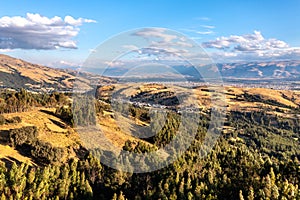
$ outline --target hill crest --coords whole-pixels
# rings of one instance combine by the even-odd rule
[[[100,82],[102,81],[106,82],[110,82],[112,80],[109,78],[97,75],[93,75],[86,72],[77,79],[76,80],[78,71],[71,70],[67,69],[61,69],[53,68],[31,63],[23,60],[11,57],[6,55],[0,54],[0,87],[5,88],[10,88],[14,89],[21,88],[25,88],[32,91],[44,92],[57,91],[68,91],[72,90],[73,84],[75,80],[84,87],[90,87],[91,83],[91,79],[96,79]]]

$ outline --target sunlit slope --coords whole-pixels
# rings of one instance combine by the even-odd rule
[[[62,69],[53,68],[35,64],[19,59],[11,57],[6,55],[0,54],[0,86],[11,88],[25,88],[33,90],[41,91],[64,90],[71,90],[74,84],[75,79],[77,86],[83,89],[90,88],[91,80],[96,77],[99,83],[104,82],[109,82],[112,80],[109,78],[100,76],[87,73],[81,73],[79,77],[76,71],[72,70]]]
[[[132,116],[128,112],[118,113],[111,100],[112,95],[117,92],[118,96],[123,97],[128,100],[122,103],[136,102],[136,107],[143,106],[151,110],[155,105],[155,109],[182,109],[186,107],[188,109],[192,106],[199,107],[200,114],[209,115],[209,109],[214,106],[213,101],[211,101],[212,96],[224,96],[225,108],[228,113],[236,111],[242,112],[259,111],[264,111],[272,115],[281,116],[285,118],[294,118],[298,116],[299,105],[300,101],[300,92],[259,88],[249,88],[227,87],[217,90],[216,87],[208,87],[204,86],[192,88],[186,88],[178,86],[166,86],[158,84],[120,85],[117,84],[109,86],[99,87],[96,93],[98,99],[107,105],[97,116],[98,126],[103,134],[98,138],[99,134],[93,130],[88,130],[82,131],[80,126],[73,128],[66,122],[55,115],[56,108],[37,108],[27,112],[18,113],[4,114],[5,119],[10,119],[17,116],[21,117],[22,123],[7,123],[0,126],[0,131],[15,129],[28,126],[36,126],[38,130],[38,140],[49,143],[53,147],[66,149],[65,160],[69,158],[73,158],[77,156],[75,151],[81,148],[90,148],[97,147],[98,143],[104,139],[110,142],[105,145],[110,150],[116,149],[120,150],[128,140],[134,143],[142,142],[148,145],[153,146],[150,142],[143,138],[139,138],[135,133],[143,134],[143,131],[149,128],[152,121]],[[14,159],[23,162],[32,162],[31,158],[2,142],[0,145],[0,151],[1,159]],[[232,127],[228,127],[224,129],[227,131]],[[181,98],[186,100],[181,102]]]

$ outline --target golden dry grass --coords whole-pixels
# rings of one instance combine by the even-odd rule
[[[83,143],[85,147],[90,148],[101,147],[118,153],[127,140],[134,141],[145,141],[141,139],[137,138],[132,135],[132,131],[139,131],[139,128],[148,126],[150,125],[139,120],[113,113],[109,111],[105,111],[103,116],[99,117],[99,125],[96,129],[92,127],[89,129],[78,127],[78,135],[75,129],[68,127],[63,121],[51,114],[55,111],[55,108],[43,108],[33,110],[28,112],[18,113],[4,114],[5,118],[10,118],[16,116],[20,116],[23,122],[19,124],[7,124],[0,126],[0,130],[6,130],[14,128],[18,128],[32,125],[37,127],[39,132],[39,139],[43,141],[48,142],[55,147],[64,147],[77,145]],[[185,105],[195,105],[197,104],[206,109],[212,106],[211,99],[214,95],[220,94],[226,96],[227,110],[247,111],[260,110],[263,108],[269,108],[271,113],[288,117],[294,117],[292,109],[281,107],[282,112],[275,112],[275,109],[279,107],[260,102],[250,102],[243,100],[238,100],[237,97],[247,93],[253,95],[258,95],[265,100],[273,100],[284,105],[294,107],[300,102],[300,92],[267,89],[261,88],[247,88],[225,87],[224,91],[220,90],[215,92],[204,90],[200,90],[208,87],[200,87],[194,90],[177,86],[169,86],[166,88],[156,84],[148,85],[144,86],[139,84],[118,84],[114,86],[116,90],[122,90],[122,94],[128,97],[143,91],[153,94],[164,91],[174,91],[178,95],[187,94],[188,98],[184,102]],[[13,149],[4,145],[0,145],[0,158],[7,158],[11,157],[21,161],[31,160],[23,156]],[[230,127],[225,127],[225,132],[230,132],[234,130]],[[104,92],[112,89],[112,85],[103,89]]]
[[[20,59],[13,58],[5,55],[0,55],[0,71],[7,73],[18,73],[23,76],[31,79],[39,83],[57,84],[58,87],[67,88],[72,88],[73,84],[73,80],[77,79],[76,84],[77,86],[83,89],[92,89],[89,85],[90,80],[80,77],[75,77],[75,76],[59,69],[51,68],[27,62]],[[36,87],[40,87],[40,85],[36,85]],[[33,87],[35,86],[30,86]]]
[[[42,108],[44,109],[39,108],[28,112],[16,113],[4,114],[5,119],[11,118],[17,116],[21,117],[22,122],[18,124],[7,124],[0,126],[0,130],[7,130],[16,128],[20,128],[26,126],[36,126],[38,129],[38,139],[42,141],[50,143],[54,147],[58,147],[65,148],[71,146],[78,149],[80,143],[80,139],[77,133],[73,129],[69,127],[62,121],[58,118],[52,115],[51,112],[55,112],[55,108]],[[32,163],[31,159],[21,155],[18,151],[17,151],[11,147],[7,146],[3,144],[0,144],[0,158],[7,158],[5,159],[13,158],[21,162],[28,162]],[[76,157],[75,152],[70,152],[67,154],[65,154],[63,159],[66,160],[67,158]],[[59,124],[63,126],[61,128]]]
[[[10,56],[1,55],[0,58],[1,60],[0,71],[6,72],[10,72],[11,74],[12,70],[14,70],[18,71],[23,76],[28,77],[38,82],[42,82],[53,83],[54,81],[50,79],[54,79],[56,77],[64,77],[62,76],[70,77],[70,75],[62,71],[56,70],[58,69],[50,68],[34,64],[32,64],[22,60],[9,57]]]
[[[101,131],[104,133],[105,137],[110,140],[112,144],[119,148],[123,147],[125,143],[127,140],[134,141],[143,141],[138,138],[132,136],[132,131],[136,131],[137,127],[147,125],[147,123],[137,120],[125,117],[117,113],[116,118],[116,119],[109,117],[102,117],[99,119],[99,123]],[[144,143],[148,143],[150,146],[151,144],[147,142]]]
[[[35,126],[38,128],[39,134],[38,138],[43,141],[48,142],[55,147],[63,147],[70,146],[74,144],[79,141],[78,136],[73,129],[69,127],[60,119],[50,114],[43,112],[42,110],[50,112],[55,112],[55,108],[40,108],[28,112],[16,113],[4,114],[4,118],[10,118],[16,116],[21,117],[22,121],[20,124],[6,124],[0,127],[0,130],[5,130],[23,127],[24,126]],[[65,128],[59,126],[56,124],[61,124],[65,126]]]
[[[0,159],[6,159],[12,162],[14,161],[13,159],[33,165],[35,165],[34,164],[31,159],[20,154],[18,151],[11,147],[7,145],[4,145],[0,144]]]
[[[273,100],[285,105],[293,107],[297,107],[297,105],[291,101],[284,98],[283,97],[283,92],[279,90],[268,89],[264,88],[250,88],[252,89],[248,89],[244,90],[246,91],[250,94],[254,95],[258,95],[262,97],[263,99],[268,100]]]
[[[237,100],[237,96],[241,96],[245,93],[247,93],[251,95],[256,95],[260,97],[261,99],[266,100],[271,100],[280,104],[284,105],[288,107],[297,107],[300,103],[300,92],[295,91],[279,90],[270,89],[264,88],[244,88],[230,87],[226,87],[226,98],[228,106],[228,110],[236,110],[247,111],[260,110],[263,108],[267,108],[273,110],[273,114],[275,112],[276,108],[279,108],[285,112],[291,112],[293,111],[289,108],[282,107],[271,105],[267,103],[259,102],[249,102],[245,100],[239,101]],[[278,113],[278,114],[286,116],[286,114],[282,113]]]
[[[277,102],[288,107],[297,107],[300,103],[300,92],[293,91],[279,90],[270,89],[264,88],[242,88],[229,86],[225,86],[224,88],[216,86],[202,86],[195,89],[190,89],[177,86],[171,85],[166,86],[161,84],[147,84],[141,85],[141,83],[137,83],[135,84],[132,83],[128,84],[114,84],[116,91],[120,90],[122,95],[129,97],[136,95],[141,92],[147,92],[151,95],[168,91],[174,92],[176,96],[180,96],[181,94],[185,94],[189,97],[184,100],[181,106],[186,105],[190,105],[194,106],[197,105],[203,109],[208,108],[216,104],[225,105],[222,101],[223,98],[228,110],[249,110],[258,110],[262,108],[269,108],[275,110],[278,106],[271,105],[267,103],[259,102],[250,102],[246,100],[239,100],[237,96],[241,96],[246,93],[252,95],[258,96],[262,99]],[[281,107],[282,110],[287,108]],[[217,95],[220,98],[216,98]],[[210,89],[211,91],[206,90]]]

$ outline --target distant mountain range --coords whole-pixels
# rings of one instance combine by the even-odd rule
[[[90,87],[90,85],[97,85],[103,83],[113,82],[113,79],[106,77],[89,73],[80,72],[80,78],[77,79],[79,71],[71,69],[62,69],[52,68],[30,63],[23,60],[0,54],[0,87],[7,88],[19,88],[23,87],[37,91],[52,91],[54,90],[67,91],[72,89],[75,78],[82,87]],[[229,63],[215,64],[224,80],[233,81],[245,80],[250,81],[287,79],[300,80],[300,61],[274,61],[270,62],[251,62]],[[166,72],[166,77],[171,80],[178,80],[178,74],[183,75],[188,80],[199,80],[199,74],[195,68],[190,66],[173,66],[172,68],[176,73],[172,79],[172,74]],[[120,70],[123,71],[121,74],[128,72],[128,68],[124,72],[124,68],[110,68],[105,75],[118,77]],[[211,72],[216,71],[215,67],[209,66],[204,66],[204,71]],[[155,76],[159,79],[163,77],[163,72],[160,76]],[[152,80],[151,78],[147,77],[147,79]],[[153,79],[154,82],[159,80]]]
[[[154,66],[152,71],[144,68],[139,70],[135,69],[130,69],[125,66],[116,66],[107,68],[105,72],[105,76],[119,77],[132,78],[132,80],[137,80],[141,79],[154,80],[158,79],[167,80],[175,80],[180,81],[189,80],[191,81],[202,80],[201,76],[205,76],[205,78],[214,77],[218,76],[214,72],[219,71],[222,78],[226,80],[255,80],[255,81],[271,79],[277,80],[278,79],[300,79],[300,61],[272,61],[268,62],[249,62],[227,63],[218,63],[214,65],[201,66],[201,74],[192,66],[171,66],[171,68],[160,69],[158,70]]]
[[[300,61],[273,61],[271,62],[250,62],[228,63],[220,63],[216,65],[222,77],[228,80],[232,79],[234,80],[238,79],[243,80],[255,80],[278,79],[300,79]],[[194,77],[197,73],[193,67],[187,66],[176,66],[173,68],[182,74],[187,76]],[[204,66],[208,72],[217,70],[211,66]]]
[[[221,72],[222,76],[226,77],[241,78],[299,78],[300,76],[300,61],[274,61],[272,62],[259,62],[239,63],[221,64],[217,64],[218,67]]]

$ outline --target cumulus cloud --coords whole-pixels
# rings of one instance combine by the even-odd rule
[[[95,23],[96,21],[94,20],[81,18],[75,19],[74,18],[70,16],[66,16],[64,20],[65,22],[66,23],[73,26],[79,26],[83,24],[84,23]]]
[[[250,51],[265,50],[280,49],[287,48],[288,44],[283,41],[272,38],[270,39],[265,39],[259,31],[254,31],[254,33],[252,34],[247,34],[239,36],[237,35],[232,35],[228,37],[220,37],[215,40],[214,40],[207,42],[202,43],[203,47],[207,48],[226,49],[230,49],[234,51]]]
[[[26,17],[16,16],[11,17],[5,16],[0,18],[0,49],[43,49],[45,50],[63,48],[73,49],[77,48],[76,42],[73,37],[77,36],[80,30],[79,28],[82,24],[87,23],[95,23],[96,21],[89,19],[80,18],[76,19],[71,16],[67,16],[63,19],[57,16],[50,18],[37,14],[27,13]]]
[[[228,37],[220,37],[214,40],[202,43],[203,48],[208,48],[220,50],[219,52],[214,52],[210,54],[215,58],[220,59],[228,59],[232,58],[244,60],[264,60],[272,58],[273,59],[293,59],[296,57],[300,57],[300,47],[291,47],[284,41],[273,38],[264,38],[260,31],[255,31],[251,34],[239,35],[232,35]]]

